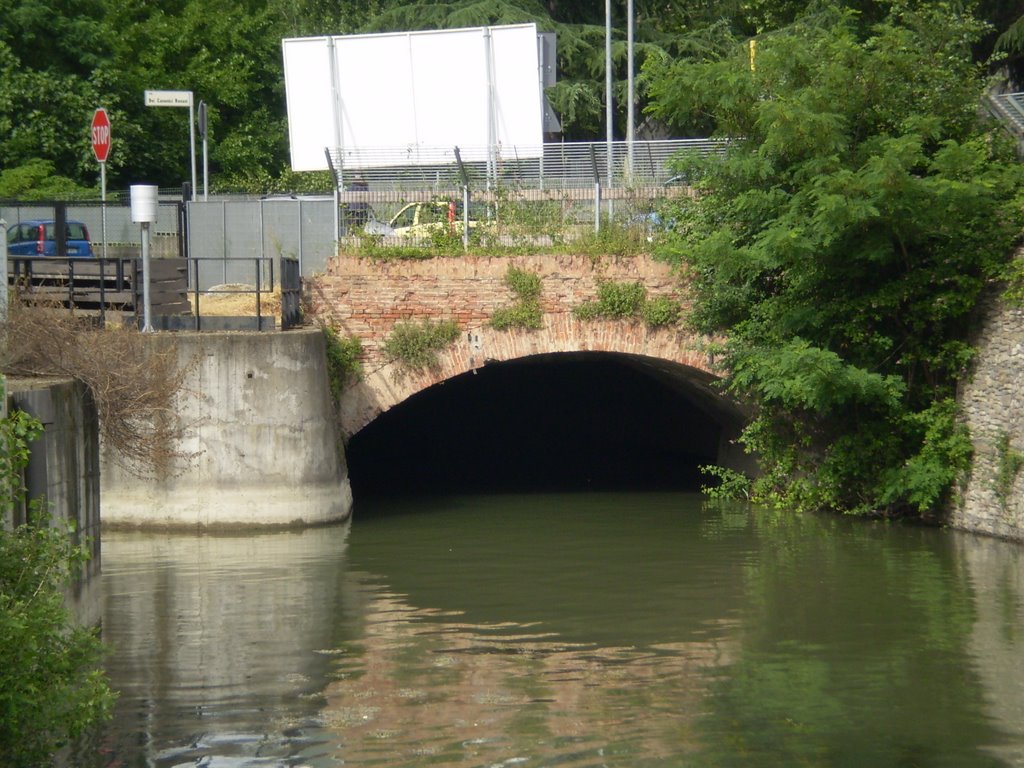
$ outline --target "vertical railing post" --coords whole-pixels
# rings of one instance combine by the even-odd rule
[[[261,278],[262,276],[262,266],[261,259],[258,257],[254,259],[255,271],[256,303],[257,330],[262,330],[261,300],[262,286]]]
[[[463,242],[464,250],[468,250],[469,240],[469,216],[470,194],[470,182],[467,170],[462,160],[459,147],[455,145],[454,153],[463,182]]]

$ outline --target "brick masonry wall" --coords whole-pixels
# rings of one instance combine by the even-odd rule
[[[597,298],[600,281],[643,282],[648,298],[671,296],[687,309],[679,278],[668,265],[643,256],[591,258],[571,255],[534,255],[515,257],[464,256],[421,260],[375,260],[344,255],[329,262],[325,272],[306,281],[311,315],[332,324],[344,336],[358,336],[363,342],[364,379],[347,389],[341,401],[341,429],[350,438],[380,414],[412,395],[446,379],[474,370],[490,361],[503,361],[540,354],[562,352],[610,352],[678,363],[690,378],[704,386],[715,377],[704,339],[677,328],[649,328],[641,321],[600,320],[580,321],[571,314],[575,307]],[[455,319],[463,336],[440,354],[438,369],[407,372],[387,360],[381,348],[397,321]],[[509,266],[540,275],[543,329],[494,331],[487,324],[496,309],[513,304],[516,298],[504,283]]]
[[[679,282],[668,265],[643,256],[594,258],[570,255],[536,255],[517,257],[484,257],[468,256],[419,260],[381,260],[344,256],[330,260],[324,273],[307,280],[313,315],[329,321],[343,334],[362,338],[367,370],[374,370],[386,364],[381,346],[397,321],[454,319],[464,331],[484,327],[496,309],[513,304],[516,298],[503,282],[510,265],[541,276],[541,308],[548,320],[570,315],[574,307],[597,298],[598,281],[643,282],[649,298],[666,295],[679,298]]]

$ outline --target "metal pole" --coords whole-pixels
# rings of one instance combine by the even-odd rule
[[[483,35],[484,41],[486,87],[487,91],[487,122],[488,138],[487,189],[491,189],[491,182],[493,177],[496,187],[497,171],[496,147],[497,141],[495,120],[494,97],[495,93],[492,63],[493,54],[491,28],[485,26]]]
[[[469,216],[470,194],[468,185],[463,185],[463,225],[464,223],[463,240],[464,250],[468,250],[470,232],[469,229]]]
[[[107,230],[106,207],[106,162],[100,162],[101,180],[101,225],[103,245],[102,248],[102,255],[105,260],[108,256],[107,251]]]
[[[0,217],[0,274],[3,280],[2,291],[0,291],[0,321],[6,327],[8,316],[8,286],[9,282],[8,271],[7,224],[4,219]],[[0,371],[0,418],[7,418],[7,399],[6,378]]]
[[[222,247],[222,283],[225,284],[228,282],[227,273],[228,246],[227,225],[227,202],[222,200],[222,232],[224,233]]]
[[[607,179],[608,185],[612,186],[613,166],[613,82],[611,44],[612,39],[611,28],[611,0],[605,0],[606,30],[605,40],[606,98],[606,143]],[[611,200],[609,200],[609,218],[612,213]]]
[[[192,200],[195,201],[197,192],[197,172],[196,153],[195,130],[195,119],[193,101],[190,97],[189,102],[189,117],[190,139],[191,172],[192,190]]]
[[[606,106],[606,147],[608,180],[611,181],[612,169],[613,115],[613,96],[612,91],[613,83],[611,45],[611,0],[605,0],[606,26],[605,44]]]
[[[0,217],[0,273],[3,277],[3,289],[0,293],[0,323],[6,324],[8,313],[8,286],[9,282],[8,271],[7,221]]]
[[[207,106],[204,101],[200,101],[199,108],[199,128],[202,141],[203,151],[203,200],[208,201],[208,147],[207,124]]]
[[[148,221],[141,224],[142,230],[142,251],[143,273],[143,299],[144,317],[143,332],[153,332],[151,321],[150,271],[150,225]]]
[[[627,166],[627,179],[631,184],[634,164],[633,160],[635,131],[634,95],[634,0],[627,0],[627,78],[628,82],[627,95],[627,120],[626,133],[628,161]]]

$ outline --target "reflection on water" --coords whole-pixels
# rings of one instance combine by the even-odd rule
[[[104,538],[105,638],[116,646],[109,670],[122,699],[93,766],[423,766],[1024,765],[1024,672],[1018,663],[1024,640],[1024,603],[1019,546],[942,531],[708,506],[685,494],[593,494],[435,499],[364,506],[349,527],[244,537],[116,534]]]

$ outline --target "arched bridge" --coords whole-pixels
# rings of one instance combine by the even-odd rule
[[[475,421],[482,408],[513,432],[536,417],[532,442],[549,447],[559,442],[559,431],[546,432],[552,422],[562,421],[579,406],[586,422],[564,428],[579,435],[598,429],[606,440],[628,442],[631,429],[636,425],[638,442],[655,432],[654,423],[671,424],[672,449],[653,447],[649,456],[673,454],[679,448],[696,460],[739,466],[745,462],[734,441],[745,420],[744,414],[713,386],[718,377],[705,338],[692,335],[681,327],[650,328],[641,320],[578,320],[572,310],[597,298],[600,282],[643,283],[649,299],[666,296],[687,306],[679,278],[668,265],[645,256],[592,258],[580,255],[536,255],[516,257],[464,256],[423,260],[384,260],[342,255],[329,262],[325,272],[312,278],[307,285],[313,316],[328,322],[342,334],[361,338],[364,352],[364,376],[343,395],[340,418],[345,436],[360,441],[366,428],[398,405],[420,402],[431,415],[456,409],[449,421]],[[411,372],[388,360],[382,346],[398,321],[455,319],[461,330],[460,337],[440,354],[438,367]],[[497,309],[513,304],[516,298],[504,281],[510,265],[540,277],[543,326],[540,330],[495,330],[488,324]],[[618,394],[628,391],[635,408],[654,407],[642,424],[635,418],[612,419]],[[389,438],[387,451],[392,456],[420,432],[440,429],[439,424],[414,429],[406,423],[398,429],[403,436]],[[463,427],[457,442],[467,446],[480,441]],[[511,416],[528,399],[532,404],[526,412]],[[663,394],[673,406],[654,404]],[[350,463],[365,452],[350,451]]]

